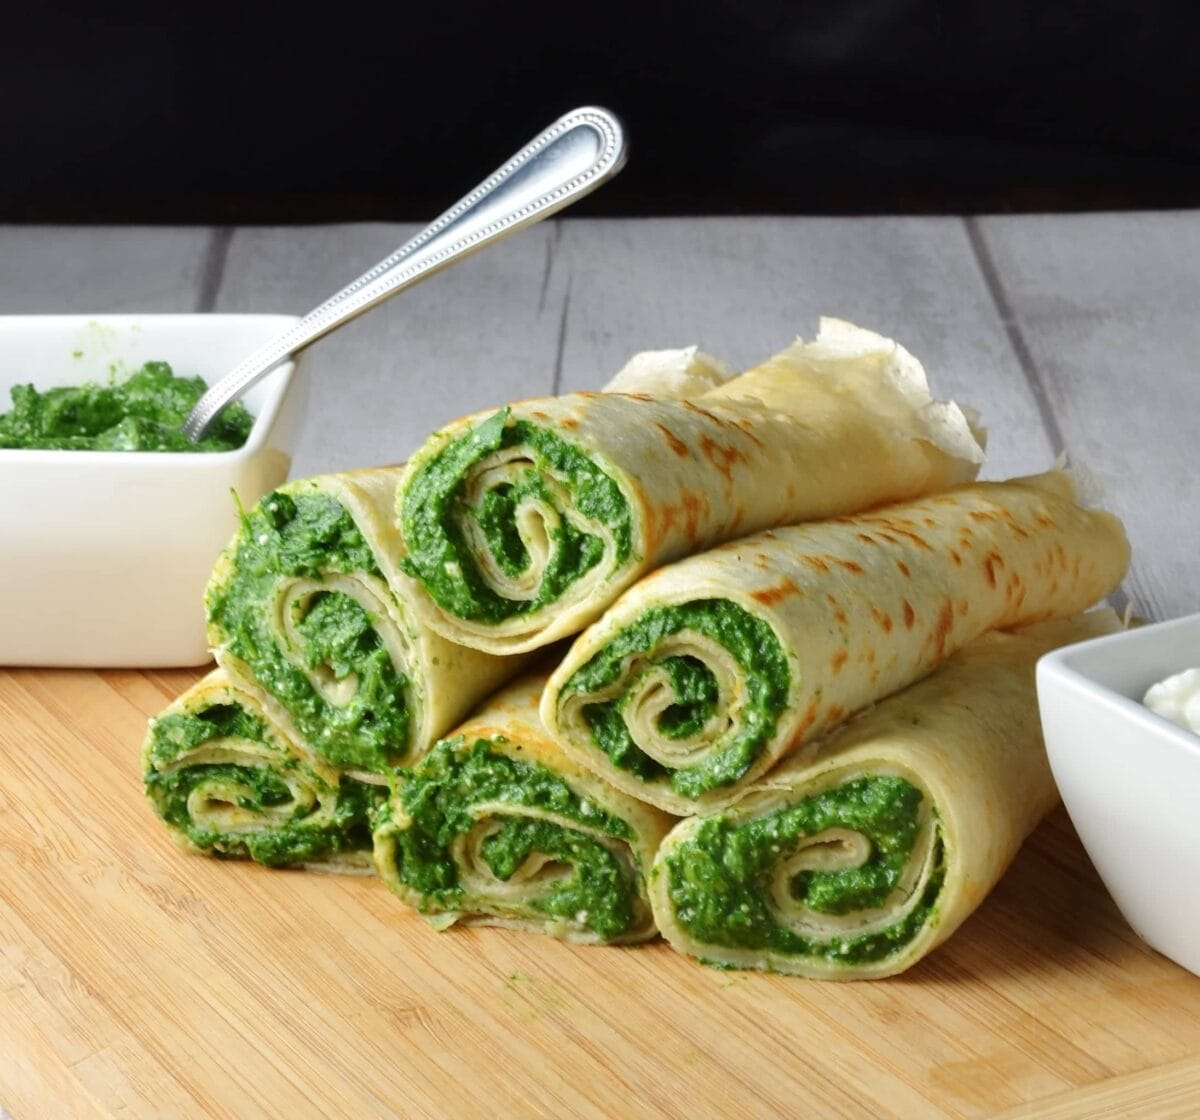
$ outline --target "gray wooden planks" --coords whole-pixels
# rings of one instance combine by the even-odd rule
[[[0,314],[171,312],[187,313],[199,310],[214,241],[213,231],[201,228],[0,226]]]
[[[1053,458],[1051,443],[959,218],[692,218],[646,220],[567,221],[553,267],[571,292],[561,374],[563,389],[591,387],[621,365],[634,350],[696,343],[741,369],[786,346],[796,335],[812,338],[820,315],[839,316],[897,339],[925,363],[936,396],[952,396],[979,409],[991,435],[986,478],[1043,470]]]
[[[1127,522],[1135,559],[1126,590],[1138,613],[1164,619],[1200,609],[1200,473],[1196,465],[1200,339],[1200,212],[1000,217],[984,219],[978,223],[1015,328],[1024,344],[1066,447],[1099,476],[1107,491],[1106,504]]]
[[[553,227],[531,229],[462,262],[381,305],[313,345],[303,358],[312,393],[293,468],[294,476],[403,460],[440,424],[471,411],[551,391],[561,314],[548,286]],[[361,224],[312,227],[239,229],[232,235],[215,301],[215,310],[306,312],[407,240],[419,227],[404,225]]]

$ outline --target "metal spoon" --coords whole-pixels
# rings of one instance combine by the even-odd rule
[[[183,433],[195,443],[220,411],[286,358],[361,313],[459,259],[565,208],[614,176],[625,165],[626,151],[622,126],[615,116],[600,107],[581,107],[561,117],[476,188],[400,248],[301,319],[286,332],[250,355],[204,393],[183,424]]]

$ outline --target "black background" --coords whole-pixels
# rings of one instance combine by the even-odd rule
[[[598,214],[950,212],[1200,205],[1200,22],[1191,3],[961,3],[918,0],[559,5],[228,5],[46,5],[10,15],[0,39],[0,221],[268,222],[431,218],[562,112],[584,102],[608,105],[624,117],[634,149],[626,172],[572,212]]]

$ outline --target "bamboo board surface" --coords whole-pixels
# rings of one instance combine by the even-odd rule
[[[1200,980],[1148,949],[1120,919],[1060,809],[1036,832],[994,894],[945,947],[899,979],[839,985],[706,969],[657,942],[641,948],[572,947],[538,936],[485,928],[435,934],[373,878],[340,878],[199,857],[180,852],[141,796],[138,754],[145,721],[199,675],[192,671],[10,670],[0,674],[0,1103],[14,1120],[103,1117],[785,1116],[914,1117],[1193,1115],[1200,1088]]]

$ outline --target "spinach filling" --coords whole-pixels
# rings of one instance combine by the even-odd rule
[[[370,548],[343,505],[326,494],[273,492],[244,515],[229,581],[208,596],[208,618],[232,653],[246,662],[258,683],[283,704],[308,742],[333,766],[382,773],[405,756],[411,719],[406,702],[407,676],[397,669],[374,626],[376,621],[354,598],[336,591],[319,592],[308,600],[304,615],[296,624],[305,644],[296,652],[307,669],[329,674],[334,682],[354,678],[353,694],[345,705],[332,704],[315,688],[309,677],[284,654],[283,637],[274,627],[271,607],[282,581],[299,578],[319,580],[332,573],[367,573],[383,579]]]
[[[609,527],[615,543],[614,567],[627,561],[633,545],[630,506],[617,483],[580,449],[547,428],[522,420],[510,420],[510,409],[501,410],[443,448],[416,473],[400,500],[399,516],[408,556],[402,565],[444,610],[459,618],[492,624],[514,616],[533,613],[556,601],[576,581],[603,559],[604,539],[575,525],[560,507],[562,499],[548,480],[552,479],[567,492],[575,510],[588,522]],[[530,556],[516,528],[516,510],[526,498],[536,498],[561,514],[557,525],[547,527],[551,550],[534,599],[507,599],[488,584],[469,547],[461,525],[468,518],[475,521],[498,568],[513,579],[529,568]],[[465,500],[466,481],[473,467],[494,451],[519,446],[528,454],[532,464],[515,480],[487,491],[476,508]]]
[[[218,415],[202,439],[193,444],[181,431],[181,425],[208,387],[201,377],[175,377],[168,362],[150,361],[122,381],[104,385],[94,382],[39,391],[31,383],[11,387],[12,410],[0,414],[0,449],[32,449],[200,452],[233,450],[244,445],[254,421],[240,401],[226,406]]]
[[[470,831],[476,822],[471,809],[481,802],[500,802],[514,806],[512,817],[497,817],[498,829],[482,842],[481,855],[493,875],[506,882],[532,854],[541,853],[570,872],[549,881],[543,892],[522,905],[545,915],[579,922],[606,939],[619,936],[634,922],[638,885],[609,847],[593,835],[548,820],[520,815],[520,808],[538,809],[578,822],[583,827],[629,843],[634,837],[628,824],[575,793],[565,780],[544,766],[492,751],[490,741],[479,739],[469,746],[459,738],[443,741],[413,770],[398,770],[398,801],[411,823],[395,831],[394,866],[398,880],[421,895],[423,910],[470,908],[475,903],[462,887],[459,868],[449,850],[454,840]],[[391,818],[391,808],[383,810],[381,825]]]
[[[631,672],[629,681],[616,698],[584,705],[581,712],[596,745],[616,765],[644,781],[666,780],[676,793],[691,798],[741,779],[765,749],[787,704],[791,673],[782,647],[771,626],[729,600],[712,599],[649,609],[571,676],[562,694],[599,692]],[[659,718],[657,732],[674,741],[695,734],[717,710],[717,683],[711,671],[697,658],[676,655],[655,660],[654,649],[666,638],[686,629],[717,641],[732,655],[742,672],[746,693],[738,720],[699,764],[671,771],[642,751],[630,736],[624,710],[638,694],[643,676],[657,666],[670,674],[676,700]]]
[[[921,792],[908,781],[891,775],[855,779],[768,814],[738,824],[723,814],[706,819],[690,838],[667,853],[665,865],[673,911],[681,926],[700,943],[730,948],[759,950],[853,964],[880,961],[903,947],[929,922],[936,920],[936,902],[944,880],[943,847],[940,832],[935,842],[935,866],[916,905],[892,927],[851,937],[813,940],[780,923],[772,909],[772,884],[775,866],[789,855],[799,841],[832,828],[848,829],[864,835],[872,845],[870,857],[861,866],[837,871],[803,870],[790,881],[791,895],[800,904],[816,912],[837,915],[881,907],[899,883],[919,837]]]
[[[185,835],[197,847],[221,857],[246,856],[267,866],[283,866],[317,860],[342,852],[371,850],[371,818],[386,796],[386,789],[343,777],[339,785],[334,813],[315,821],[309,818],[319,805],[297,803],[287,821],[264,820],[261,829],[225,832],[193,820],[188,811],[188,800],[193,791],[214,788],[223,800],[232,792],[236,806],[251,813],[286,807],[294,801],[283,774],[294,774],[303,783],[323,793],[330,792],[323,782],[293,758],[280,758],[276,770],[263,765],[231,763],[198,764],[165,771],[150,769],[145,776],[145,787],[163,821]],[[261,720],[235,705],[216,705],[200,713],[170,714],[154,722],[149,757],[153,762],[167,765],[206,743],[233,738],[265,743],[267,730]]]

